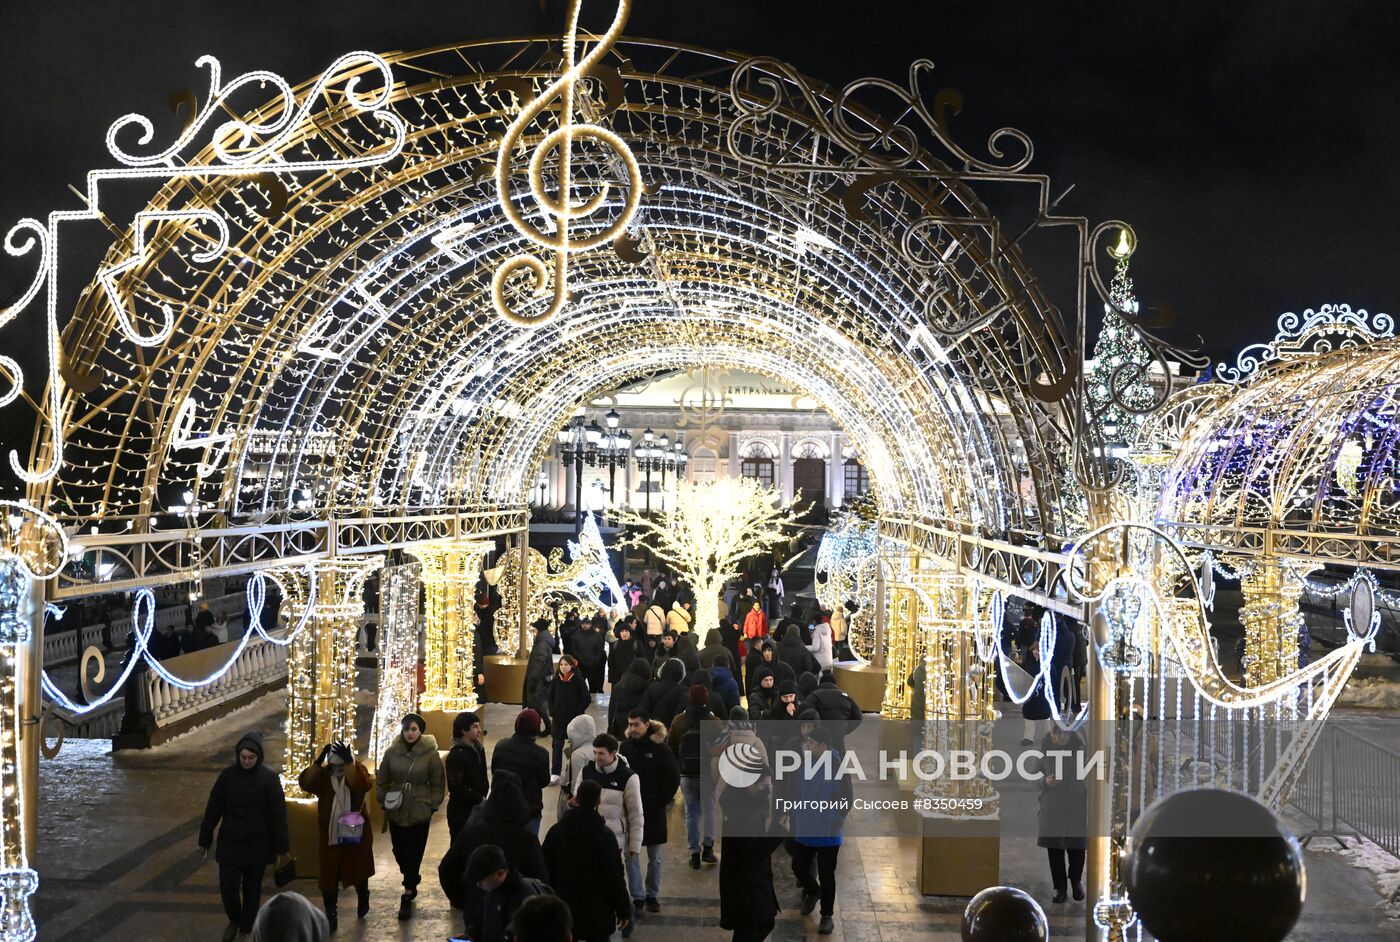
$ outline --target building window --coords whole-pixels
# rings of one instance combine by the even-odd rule
[[[857,458],[851,457],[844,462],[844,498],[848,500],[853,499],[866,493],[869,489],[869,478],[867,469]]]
[[[775,479],[774,462],[771,450],[764,444],[760,442],[753,442],[744,451],[741,461],[740,472],[743,477],[754,478],[767,487],[772,487]]]

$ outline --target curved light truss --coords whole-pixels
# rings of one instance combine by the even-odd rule
[[[69,519],[108,520],[158,513],[162,487],[190,488],[217,523],[268,522],[299,508],[330,515],[517,505],[546,436],[585,395],[656,369],[728,364],[780,376],[824,404],[859,443],[888,507],[908,517],[1037,541],[1063,530],[1057,493],[1066,457],[1085,449],[1076,385],[1083,327],[1068,327],[971,187],[984,181],[1030,185],[1041,204],[1039,224],[1077,232],[1082,286],[1106,292],[1086,252],[1107,229],[1050,213],[1047,178],[1024,172],[1025,160],[977,161],[948,143],[944,95],[919,130],[885,122],[847,91],[822,90],[781,64],[644,41],[621,40],[577,91],[579,113],[627,141],[646,189],[627,234],[608,247],[570,256],[571,303],[544,328],[527,329],[499,320],[492,305],[492,272],[530,246],[502,212],[494,183],[499,136],[559,74],[547,40],[514,40],[434,49],[386,58],[403,81],[374,104],[406,128],[401,150],[371,166],[333,158],[370,149],[384,136],[350,108],[329,112],[276,140],[281,156],[330,170],[294,175],[269,162],[261,174],[172,177],[147,208],[151,224],[139,261],[121,270],[129,308],[119,313],[106,290],[87,291],[66,331],[61,430],[67,446],[57,479],[31,484],[31,499],[54,502]],[[629,175],[585,141],[571,160],[572,181],[585,198]],[[138,328],[169,309],[174,319],[165,339],[133,348],[116,337],[124,316]],[[581,239],[627,211],[625,188],[614,186],[593,217],[572,222]],[[511,310],[528,321],[552,302],[511,280],[503,288]],[[227,250],[209,253],[196,223],[213,211],[226,222]],[[40,427],[30,460],[38,466],[54,457],[52,435]],[[552,134],[544,117],[520,140],[528,153]],[[559,171],[556,154],[539,163],[545,178]],[[907,104],[911,92],[873,85]],[[510,194],[528,216],[525,186]],[[120,244],[108,262],[130,261]],[[812,159],[785,162],[796,148]]]
[[[1183,542],[1246,554],[1265,552],[1302,559],[1394,567],[1400,539],[1400,392],[1394,382],[1400,366],[1400,340],[1382,339],[1307,356],[1280,359],[1228,394],[1207,399],[1179,437],[1179,448],[1166,475],[1159,516]]]

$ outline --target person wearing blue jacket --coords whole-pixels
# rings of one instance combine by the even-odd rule
[[[710,684],[712,693],[717,696],[724,706],[722,712],[716,711],[719,715],[728,715],[728,711],[734,707],[740,705],[740,691],[738,683],[732,672],[727,655],[719,655],[715,660],[714,665],[710,670]]]
[[[837,862],[842,840],[842,829],[852,801],[852,786],[849,778],[838,775],[842,756],[840,751],[832,748],[832,733],[819,724],[811,729],[804,742],[804,762],[791,793],[796,807],[790,812],[790,825],[794,842],[790,847],[792,852],[792,871],[802,888],[802,915],[810,915],[820,902],[819,935],[830,935],[834,930],[833,916],[835,899]],[[813,861],[817,877],[813,877]]]

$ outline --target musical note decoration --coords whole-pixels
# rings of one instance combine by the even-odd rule
[[[583,251],[609,242],[626,230],[636,211],[642,190],[639,166],[629,146],[614,132],[599,125],[574,123],[576,81],[594,67],[612,48],[626,24],[632,0],[620,0],[611,26],[581,60],[576,57],[578,22],[582,0],[571,0],[563,49],[563,73],[522,109],[500,141],[496,171],[497,194],[503,211],[515,229],[530,242],[553,253],[553,272],[539,256],[523,252],[506,259],[495,271],[492,283],[493,302],[498,313],[507,321],[521,327],[538,327],[557,317],[569,297],[568,264],[570,252]],[[602,181],[593,195],[580,203],[573,200],[571,151],[574,141],[590,138],[614,154],[628,180],[621,210],[611,224],[580,237],[571,232],[571,222],[593,215],[607,203],[612,185]],[[557,101],[559,127],[544,136],[533,151],[528,168],[530,193],[546,217],[554,223],[546,229],[529,221],[511,198],[511,156],[535,119]],[[522,314],[513,307],[505,289],[508,279],[522,272],[528,272],[532,294],[540,295],[553,290],[548,305],[538,313]],[[557,191],[554,196],[545,190],[545,161],[557,150]]]

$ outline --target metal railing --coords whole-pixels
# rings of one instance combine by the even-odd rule
[[[1363,837],[1395,857],[1400,858],[1400,774],[1400,754],[1343,727],[1330,725],[1323,733],[1306,767],[1293,788],[1288,802],[1318,825],[1301,838],[1304,846],[1315,837],[1329,837],[1345,847],[1348,838]],[[1400,887],[1389,896],[1392,902],[1400,897]]]

